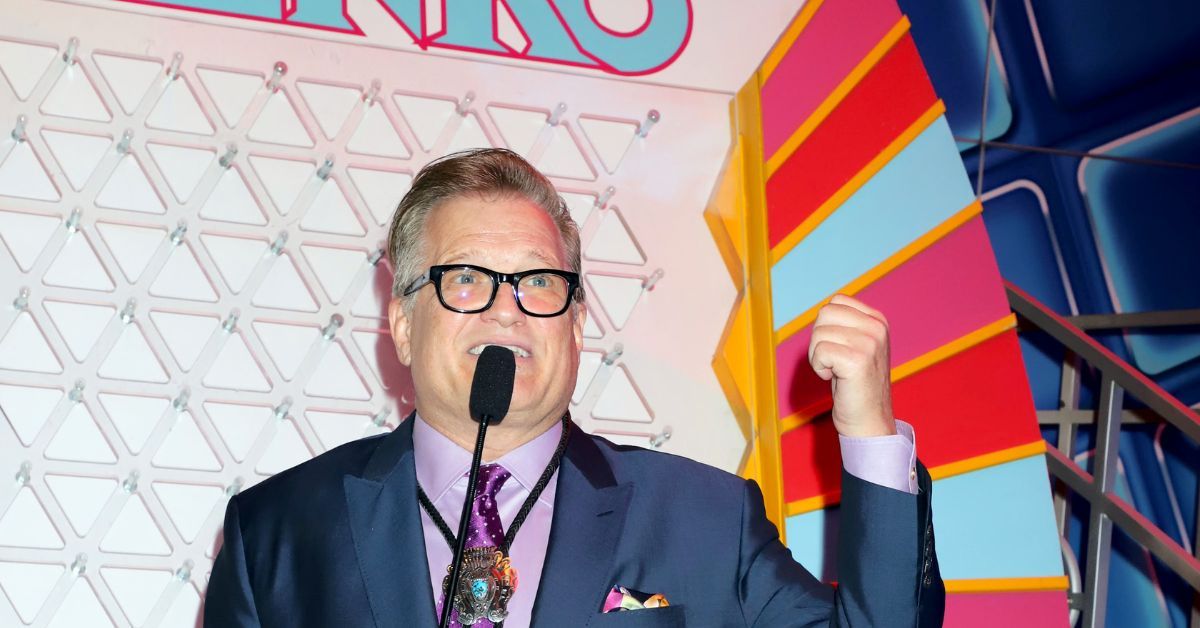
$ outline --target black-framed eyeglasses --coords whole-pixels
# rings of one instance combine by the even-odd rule
[[[579,275],[573,272],[554,269],[535,269],[509,274],[474,265],[433,265],[423,274],[415,279],[403,292],[404,297],[412,294],[427,284],[434,284],[441,306],[455,312],[469,314],[485,311],[493,304],[500,283],[510,283],[518,307],[525,314],[536,317],[555,317],[566,311],[579,286]]]

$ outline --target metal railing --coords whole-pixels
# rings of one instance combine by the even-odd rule
[[[1039,423],[1059,426],[1057,446],[1047,450],[1047,463],[1055,485],[1055,514],[1060,534],[1065,538],[1069,516],[1069,500],[1062,485],[1088,501],[1090,507],[1082,589],[1070,596],[1071,609],[1080,611],[1084,628],[1102,628],[1105,624],[1113,523],[1193,588],[1190,628],[1200,628],[1200,493],[1197,497],[1197,525],[1191,553],[1115,493],[1120,430],[1123,423],[1165,422],[1200,444],[1200,415],[1090,337],[1074,322],[1057,314],[1011,283],[1006,282],[1009,304],[1025,325],[1030,325],[1048,334],[1067,349],[1060,389],[1061,410],[1039,412]],[[1100,371],[1099,402],[1095,411],[1095,449],[1092,475],[1075,463],[1072,457],[1079,425],[1086,423],[1091,411],[1078,410],[1081,360]],[[1196,310],[1141,315],[1105,315],[1078,318],[1087,328],[1095,329],[1196,324]],[[1144,403],[1149,411],[1131,411],[1122,409],[1126,391]]]

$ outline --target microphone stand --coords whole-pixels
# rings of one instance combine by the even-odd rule
[[[465,552],[466,536],[470,516],[476,492],[476,484],[482,456],[486,430],[492,418],[489,414],[481,414],[479,421],[479,427],[471,465],[468,476],[467,494],[464,502],[456,539],[456,543],[448,585],[439,623],[439,628],[445,628],[449,620],[455,594],[461,574],[462,559]]]

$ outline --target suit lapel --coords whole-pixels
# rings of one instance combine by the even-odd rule
[[[415,494],[416,478],[412,449],[412,416],[383,439],[360,475],[347,474],[343,479],[354,546],[376,626],[386,626],[421,617],[427,618],[421,625],[435,625],[435,612],[421,521]]]
[[[611,585],[608,580],[616,547],[622,531],[633,487],[631,483],[618,484],[607,461],[592,438],[574,426],[559,473],[550,538],[532,616],[532,626],[584,626],[599,611]]]

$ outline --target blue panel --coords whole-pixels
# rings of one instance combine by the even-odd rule
[[[1152,310],[1200,308],[1200,249],[1196,237],[1200,230],[1200,212],[1196,212],[1196,199],[1200,197],[1200,172],[1177,168],[1164,168],[1102,160],[1088,160],[1083,175],[1089,211],[1096,233],[1100,255],[1106,264],[1112,287],[1124,311],[1135,312]],[[1150,374],[1157,374],[1200,356],[1200,335],[1193,330],[1166,330],[1131,331],[1127,337],[1136,366]],[[1128,157],[1200,164],[1200,115],[1183,121],[1114,149],[1111,153]]]
[[[772,268],[772,296],[776,328],[780,327],[969,205],[974,197],[966,178],[946,120],[943,116],[937,120]]]
[[[837,580],[836,567],[836,553],[839,507],[816,510],[787,518],[785,522],[786,540],[794,558],[824,583]]]
[[[938,95],[946,104],[946,115],[952,131],[956,137],[978,139],[984,113],[982,106],[985,55],[988,37],[987,22],[982,3],[977,0],[955,0],[948,2],[929,2],[925,0],[900,0],[900,8],[912,21],[912,36]],[[988,74],[988,96],[985,140],[996,139],[1005,133],[1012,123],[1013,115],[999,65],[993,55]],[[964,149],[974,144],[960,144]]]
[[[1076,108],[1154,77],[1166,68],[1187,63],[1200,57],[1200,4],[1187,0],[1147,2],[1129,2],[1125,0],[1100,0],[1082,4],[1058,0],[1031,0],[1036,31],[1040,34],[1048,68],[1057,98],[1067,108]]]
[[[1063,572],[1058,534],[1054,522],[1047,468],[1042,455],[1027,458],[934,482],[933,507],[937,550],[943,578],[950,579],[1007,578],[1061,576]]]

